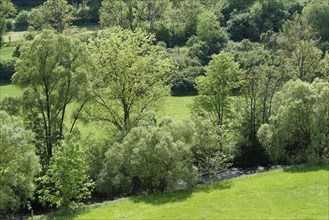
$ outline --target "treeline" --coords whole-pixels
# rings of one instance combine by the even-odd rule
[[[138,194],[168,191],[193,186],[199,176],[205,175],[209,177],[230,166],[264,166],[272,164],[288,164],[323,161],[329,158],[329,61],[327,32],[329,27],[329,3],[325,1],[237,1],[192,1],[188,0],[174,1],[165,0],[153,1],[115,1],[103,0],[100,9],[100,22],[104,29],[90,35],[79,35],[79,30],[71,27],[76,17],[73,7],[64,0],[49,0],[29,13],[28,24],[33,27],[26,36],[26,42],[18,47],[15,53],[17,58],[12,82],[25,90],[22,98],[3,98],[0,102],[1,129],[2,133],[0,169],[0,213],[10,213],[30,202],[54,207],[75,208],[88,198],[95,197],[113,198]],[[162,101],[169,93],[176,94],[192,92],[198,93],[191,107],[191,120],[174,121],[169,118],[158,118],[152,111],[161,107]],[[81,136],[82,122],[106,131],[104,136]]]

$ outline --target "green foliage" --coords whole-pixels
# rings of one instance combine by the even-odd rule
[[[215,12],[207,11],[202,13],[198,16],[197,31],[197,36],[199,40],[204,42],[208,45],[209,49],[209,55],[215,54],[219,53],[220,50],[225,47],[228,40],[228,36],[226,32],[223,28],[220,27],[220,24],[217,17],[214,13]]]
[[[193,185],[196,173],[192,165],[192,153],[189,146],[192,140],[193,128],[187,121],[175,125],[171,120],[165,120],[157,124],[151,120],[149,125],[145,124],[142,126],[133,128],[123,140],[122,143],[115,143],[111,146],[106,154],[104,166],[99,183],[102,190],[112,196],[116,194],[126,195],[147,192],[145,193],[159,192],[176,189],[181,184],[189,186]]]
[[[215,125],[208,119],[201,118],[197,120],[195,125],[196,131],[194,135],[194,142],[192,148],[194,162],[198,169],[200,175],[204,175],[205,174],[209,175],[209,179],[213,175],[227,168],[230,164],[230,159],[229,151],[223,147],[222,140],[222,136],[221,132],[223,132],[220,126]]]
[[[73,6],[69,5],[67,1],[65,0],[47,0],[43,5],[33,9],[30,16],[29,22],[34,28],[39,29],[46,27],[51,27],[55,29],[58,33],[63,33],[64,29],[68,26],[71,25],[72,21],[76,19],[75,18],[73,14],[74,9]]]
[[[3,37],[5,34],[7,29],[7,25],[6,20],[9,16],[13,15],[16,11],[15,7],[12,3],[11,0],[1,0],[0,5],[0,49],[3,43]]]
[[[90,45],[97,66],[98,72],[94,74],[92,81],[93,81],[94,104],[89,106],[89,115],[92,120],[98,120],[111,123],[120,131],[127,131],[137,123],[143,113],[157,106],[168,93],[169,89],[165,84],[168,80],[170,75],[173,70],[173,66],[168,58],[166,58],[166,53],[160,46],[154,45],[154,36],[138,30],[134,32],[126,30],[116,29],[111,32],[104,33],[95,39]]]
[[[30,130],[26,130],[22,120],[16,116],[11,116],[4,111],[0,111],[0,128],[1,132],[0,151],[0,215],[2,214],[11,213],[25,205],[28,199],[31,199],[35,188],[33,182],[34,177],[39,171],[39,163],[38,158],[35,154],[35,150],[32,143],[33,139],[33,135]]]
[[[21,10],[23,11],[20,11],[16,17],[15,22],[15,29],[22,30],[26,30],[28,28],[30,16],[30,12],[25,10]]]
[[[196,93],[196,89],[194,88],[195,82],[196,77],[203,74],[203,68],[200,62],[197,58],[191,58],[188,54],[187,49],[178,48],[174,48],[169,51],[169,55],[177,67],[175,72],[176,73],[172,74],[173,79],[171,80],[172,84],[171,92],[174,95],[189,94]]]
[[[325,81],[316,80],[311,84],[298,80],[288,82],[281,91],[276,94],[273,101],[273,113],[268,124],[263,124],[258,131],[258,136],[261,142],[265,147],[271,158],[275,161],[286,161],[298,163],[313,160],[321,160],[329,157],[329,120],[328,116],[329,110],[328,102],[329,98],[329,83]]]
[[[231,39],[235,41],[240,41],[244,39],[248,39],[252,41],[260,41],[260,34],[271,30],[277,32],[280,30],[281,26],[288,15],[286,8],[282,0],[264,0],[262,1],[255,1],[255,3],[246,10],[241,12],[237,11],[233,11],[231,16],[227,23],[229,28],[229,32],[231,35]]]
[[[22,114],[22,99],[20,98],[11,97],[5,96],[0,99],[0,110],[3,111],[7,112],[10,115],[17,116],[21,116]]]
[[[200,1],[201,0],[182,0],[177,2],[173,2],[173,7],[169,10],[166,21],[164,25],[167,29],[169,33],[169,38],[165,38],[159,34],[162,32],[157,34],[157,39],[165,41],[168,46],[172,47],[176,45],[181,45],[185,44],[188,38],[196,34],[196,30],[198,19],[199,14],[203,11],[204,8]]]
[[[306,20],[314,29],[320,36],[321,37],[321,41],[329,41],[329,2],[327,1],[313,1],[306,6],[303,11],[303,16]]]
[[[171,5],[169,0],[156,0],[158,1],[148,0],[141,1],[135,0],[105,0],[102,2],[102,6],[100,10],[100,22],[102,26],[108,27],[115,26],[119,26],[125,28],[129,28],[132,32],[137,28],[141,28],[150,32],[154,33],[154,31],[159,29],[161,23],[164,19],[165,14]]]
[[[326,219],[328,215],[329,207],[328,177],[329,173],[327,162],[322,164],[306,165],[294,167],[238,178],[231,180],[205,184],[194,189],[167,193],[127,198],[90,205],[78,212],[72,214],[72,212],[61,212],[53,213],[44,216],[40,216],[41,219],[57,219],[61,220],[72,219],[96,219],[101,216],[105,216],[110,219],[121,219],[123,216],[129,219],[141,218],[139,219],[272,219],[308,219]]]
[[[16,59],[5,59],[7,60],[0,59],[0,70],[1,68],[0,76],[0,80],[3,81],[10,81],[12,76],[15,72],[15,69]]]
[[[81,110],[89,98],[89,89],[88,74],[93,66],[92,61],[86,47],[79,41],[73,38],[55,34],[49,31],[46,31],[36,37],[32,42],[28,42],[22,46],[20,50],[21,54],[16,66],[16,72],[13,77],[13,82],[17,85],[26,89],[24,93],[24,110],[29,122],[34,124],[34,120],[39,121],[37,127],[41,128],[42,132],[38,136],[42,139],[45,144],[46,149],[41,150],[50,157],[52,154],[52,149],[59,139],[62,139],[66,133],[71,133],[78,118]],[[76,106],[77,112],[74,116],[70,128],[66,127],[66,124],[64,120],[67,116],[67,105],[74,102],[80,103]],[[46,160],[47,158],[42,157],[41,159]]]
[[[69,209],[76,208],[85,199],[91,197],[91,191],[94,185],[86,173],[87,169],[84,152],[80,149],[79,144],[76,139],[71,138],[67,142],[63,141],[54,152],[54,154],[50,161],[48,168],[44,176],[37,179],[38,186],[38,190],[37,192],[39,201],[45,206],[49,204],[49,206],[62,207]]]
[[[221,52],[220,54],[212,56],[212,59],[206,68],[205,66],[206,76],[201,76],[197,78],[196,83],[196,87],[199,93],[199,96],[195,98],[195,101],[193,106],[193,110],[196,114],[201,116],[208,115],[215,124],[222,125],[223,123],[224,115],[229,108],[228,97],[231,93],[233,89],[238,88],[242,85],[243,76],[243,72],[239,68],[239,64],[234,61],[233,56],[229,53],[225,52]]]

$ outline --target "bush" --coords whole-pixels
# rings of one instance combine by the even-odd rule
[[[14,23],[10,20],[6,20],[6,30],[8,31],[12,31],[14,28]]]
[[[173,124],[171,120],[166,120],[157,125],[153,125],[133,128],[123,140],[122,143],[115,143],[111,146],[106,155],[104,167],[101,174],[101,178],[99,182],[101,189],[109,195],[128,195],[142,193],[146,193],[161,192],[175,189],[180,186],[179,183],[183,183],[190,187],[194,182],[196,175],[192,162],[192,153],[189,146],[191,141],[193,127],[189,126],[187,122],[180,124]]]
[[[273,102],[273,113],[268,124],[263,124],[258,131],[258,136],[260,141],[267,151],[273,161],[278,162],[302,163],[307,161],[322,160],[329,157],[329,82],[320,80],[316,80],[311,84],[298,80],[288,82],[283,88],[281,92],[276,93]]]
[[[194,162],[198,169],[201,176],[206,174],[210,177],[215,174],[222,170],[226,169],[230,164],[231,156],[228,149],[223,147],[223,140],[221,140],[222,135],[220,133],[222,132],[220,126],[215,126],[211,121],[204,118],[200,118],[200,119],[196,121],[196,131],[194,137],[194,143],[192,149]]]
[[[17,16],[15,22],[15,29],[22,30],[26,30],[28,28],[29,22],[28,22],[29,20],[30,12],[26,11],[27,10],[22,10]]]
[[[11,213],[23,206],[33,195],[34,189],[33,179],[39,170],[39,163],[32,143],[33,139],[33,135],[31,131],[25,129],[23,122],[20,118],[8,115],[5,111],[0,111],[0,131],[1,129],[0,153],[0,215]]]
[[[0,58],[0,67],[1,71],[0,72],[0,80],[3,81],[10,81],[12,76],[15,72],[15,69],[16,59],[1,60]]]
[[[0,99],[0,111],[6,111],[9,115],[20,116],[21,116],[22,110],[22,98],[8,97],[4,97]]]
[[[74,139],[71,139],[66,142],[63,141],[59,147],[55,148],[54,156],[51,158],[50,163],[45,175],[37,179],[38,187],[38,198],[44,206],[48,204],[50,206],[63,207],[68,209],[75,208],[81,204],[82,200],[90,197],[93,186],[93,182],[89,180],[87,173],[86,175],[87,168],[84,155],[79,146]]]

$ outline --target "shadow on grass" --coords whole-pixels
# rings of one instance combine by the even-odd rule
[[[230,181],[221,181],[217,182],[209,183],[205,185],[200,185],[195,188],[184,190],[176,191],[174,192],[158,193],[145,196],[139,196],[131,197],[130,200],[136,203],[145,203],[155,205],[160,205],[168,203],[172,203],[181,202],[189,198],[195,193],[203,192],[208,193],[218,190],[222,190],[229,189],[231,186],[232,182]]]
[[[196,187],[191,189],[171,192],[151,194],[152,195],[138,196],[134,196],[129,198],[129,200],[138,203],[145,203],[155,205],[160,205],[168,203],[172,203],[181,202],[191,197],[193,193],[197,193],[201,192],[210,193],[217,190],[223,190],[231,188],[232,183],[229,179],[224,181],[214,182],[203,185],[199,185]],[[85,214],[93,210],[104,206],[104,203],[93,204],[88,206],[84,206],[80,208],[71,211],[65,210],[60,210],[53,213],[49,213],[48,215],[41,217],[37,219],[51,220],[55,219],[62,220],[70,220],[76,218],[80,215]],[[117,201],[109,201],[108,205],[110,205]],[[121,202],[118,199],[117,202]]]
[[[310,164],[306,164],[284,168],[284,172],[293,173],[300,173],[311,172],[323,170],[329,171],[329,163],[328,161],[326,162]]]

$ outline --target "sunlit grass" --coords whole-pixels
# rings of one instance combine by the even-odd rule
[[[193,102],[194,96],[169,96],[171,97],[166,97],[162,107],[158,110],[157,114],[161,117],[169,116],[176,120],[177,120],[190,117],[189,103],[190,104]],[[10,84],[5,84],[7,85],[0,85],[0,98],[6,96],[20,97],[24,92],[19,88],[15,86]]]
[[[6,84],[5,82],[1,82],[0,87],[0,98],[7,96],[10,97],[19,97],[23,95],[23,90],[15,86],[10,84]]]
[[[239,178],[231,180],[209,184],[190,190],[146,196],[133,197],[87,206],[72,214],[61,213],[40,217],[42,219],[74,219],[299,219],[328,219],[329,211],[329,195],[328,191],[329,177],[329,163],[320,165],[306,165],[298,167],[278,170]]]
[[[11,46],[9,47],[2,47],[0,50],[0,59],[8,59],[12,58],[12,54],[15,49],[15,46]]]

